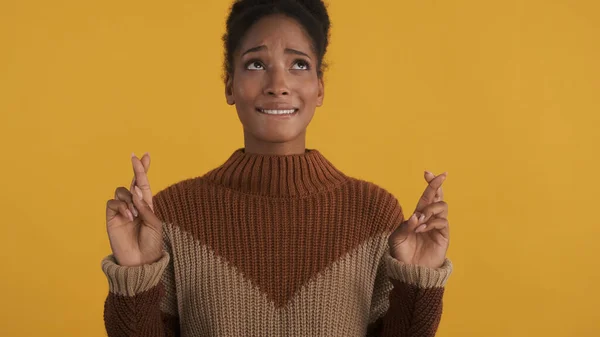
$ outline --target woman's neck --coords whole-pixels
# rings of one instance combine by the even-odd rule
[[[306,152],[305,133],[303,133],[293,140],[284,142],[270,142],[257,139],[245,132],[244,137],[244,152],[252,154],[273,155],[289,155],[302,154]]]

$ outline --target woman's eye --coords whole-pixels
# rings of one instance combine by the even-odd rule
[[[247,64],[246,69],[251,70],[262,70],[263,68],[262,64],[260,62],[256,61],[252,61]]]
[[[309,68],[309,64],[306,61],[300,60],[299,60],[294,63],[293,69],[306,70],[310,69]]]

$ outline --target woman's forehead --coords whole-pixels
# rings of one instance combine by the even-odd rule
[[[295,20],[286,16],[280,15],[271,15],[260,20],[252,26],[250,28],[242,40],[240,51],[242,53],[251,48],[255,48],[261,46],[265,46],[266,50],[277,49],[293,49],[303,51],[307,53],[311,51],[312,42],[308,35],[300,24]]]

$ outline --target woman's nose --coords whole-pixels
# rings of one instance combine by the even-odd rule
[[[290,91],[286,80],[285,71],[277,70],[273,70],[269,75],[269,81],[265,87],[264,94],[271,96],[276,96],[289,95]]]

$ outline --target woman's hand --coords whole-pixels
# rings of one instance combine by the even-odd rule
[[[163,254],[162,239],[162,222],[153,212],[152,194],[147,174],[150,164],[150,155],[146,154],[140,159],[132,154],[132,163],[134,176],[129,190],[124,187],[118,187],[115,192],[115,197],[107,202],[106,213],[106,225],[112,252],[118,264],[124,266],[138,266],[155,262],[159,260]]]
[[[391,256],[406,264],[419,265],[435,269],[441,267],[444,263],[449,243],[448,205],[443,200],[442,184],[446,177],[447,173],[436,176],[426,170],[425,177],[428,185],[418,203],[414,213],[391,234],[388,240]]]

